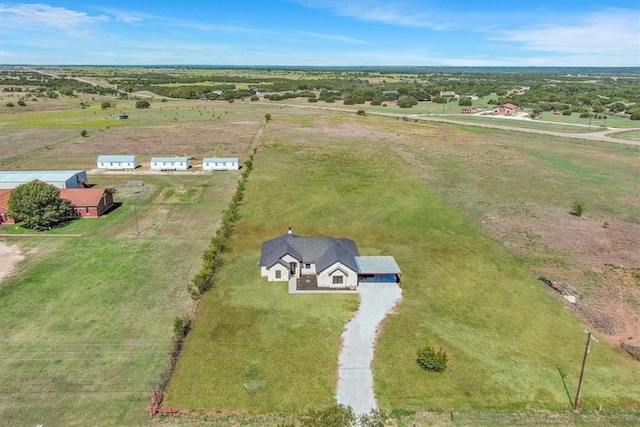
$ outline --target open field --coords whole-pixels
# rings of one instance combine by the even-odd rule
[[[383,329],[374,368],[377,395],[383,408],[410,416],[408,424],[431,417],[444,426],[453,408],[457,422],[508,423],[521,411],[566,409],[574,389],[584,344],[583,325],[571,311],[585,318],[601,340],[589,357],[583,393],[587,412],[603,408],[613,419],[637,420],[640,367],[614,347],[621,337],[638,344],[639,287],[632,268],[640,266],[636,249],[640,244],[640,164],[638,148],[462,126],[416,123],[390,118],[288,107],[280,104],[153,100],[150,110],[137,110],[125,101],[115,101],[131,118],[111,126],[88,128],[90,137],[80,138],[81,123],[94,123],[90,108],[66,114],[25,111],[2,126],[3,169],[94,168],[96,154],[138,152],[144,163],[152,155],[238,155],[243,159],[268,111],[273,117],[262,136],[229,253],[215,288],[205,295],[164,404],[194,410],[268,412],[302,411],[331,404],[335,390],[339,336],[358,303],[356,295],[287,295],[284,284],[265,283],[256,267],[261,243],[292,226],[296,232],[355,238],[362,255],[393,254],[403,270],[405,300]],[[193,308],[185,287],[200,265],[200,257],[236,184],[237,174],[146,175],[138,171],[134,174],[92,174],[89,180],[101,186],[116,186],[121,206],[103,219],[78,221],[48,234],[82,234],[78,237],[2,237],[26,255],[15,276],[0,283],[0,338],[4,343],[0,373],[0,414],[5,420],[35,424],[145,424],[150,394],[167,362],[173,318]],[[449,351],[450,367],[442,376],[427,376],[414,365],[415,349],[426,340]],[[535,278],[538,273],[573,284],[582,294],[577,307],[565,303]],[[132,203],[135,190],[124,185],[135,178],[149,185],[137,203],[140,235],[136,234]],[[588,210],[582,219],[568,214],[573,199],[584,199]],[[11,149],[28,134],[29,148]],[[559,414],[579,426],[581,418]],[[628,414],[616,407],[637,408]],[[57,126],[58,120],[79,124]]]
[[[197,320],[167,394],[166,405],[205,411],[234,410],[253,412],[298,412],[330,400],[335,374],[324,367],[337,353],[337,342],[325,339],[340,335],[340,318],[349,310],[340,297],[327,310],[325,296],[287,296],[284,284],[264,282],[255,267],[263,241],[283,233],[289,225],[300,235],[322,234],[354,238],[363,254],[393,254],[403,270],[404,301],[383,329],[375,363],[376,392],[384,409],[422,410],[507,409],[562,409],[571,405],[567,390],[575,390],[576,376],[584,344],[583,324],[525,268],[528,260],[512,256],[426,184],[439,178],[455,187],[480,177],[452,179],[444,173],[461,173],[467,161],[485,161],[497,170],[513,160],[491,155],[477,159],[462,157],[464,150],[501,141],[525,142],[526,136],[405,123],[395,120],[316,112],[313,116],[275,120],[267,126],[247,190],[228,263],[217,287],[206,296]],[[586,408],[638,405],[640,373],[636,362],[602,342],[589,358],[589,378],[583,392]],[[415,364],[415,350],[426,341],[449,351],[450,367],[443,375],[425,375]],[[551,163],[549,174],[555,171],[565,181],[563,162]],[[451,165],[439,170],[428,163],[430,157]],[[573,153],[574,145],[558,139],[561,148]],[[308,303],[310,298],[327,314],[322,316]],[[499,193],[505,206],[511,203],[507,194]],[[514,190],[525,191],[525,186],[516,182]],[[278,359],[266,348],[278,349]],[[622,149],[617,154],[623,159],[627,153]],[[634,191],[623,184],[620,191]]]
[[[222,212],[235,189],[239,173],[171,175],[120,174],[89,174],[89,181],[99,187],[116,187],[115,201],[121,205],[104,217],[77,221],[64,227],[48,231],[45,237],[24,237],[33,233],[14,226],[1,227],[0,232],[16,235],[1,237],[2,241],[18,248],[25,260],[18,264],[14,275],[0,282],[0,354],[0,417],[9,425],[139,425],[148,422],[147,410],[152,393],[168,364],[173,338],[173,319],[193,312],[194,304],[186,290],[191,278],[200,269],[202,252],[218,226]],[[145,139],[149,153],[153,152],[152,137],[162,141],[160,132],[150,135],[133,120],[121,124],[130,131],[124,134],[118,126],[101,129],[104,139],[82,138],[67,127],[54,124],[62,117],[69,117],[71,121],[93,120],[85,111],[75,106],[65,112],[63,102],[58,102],[62,110],[22,112],[3,124],[4,133],[0,143],[4,168],[21,169],[90,168],[101,151],[129,150]],[[221,153],[243,156],[259,126],[236,126],[228,140],[219,122],[209,141]],[[126,186],[130,180],[143,180],[144,188]],[[17,152],[12,148],[26,136],[27,143]],[[180,117],[193,117],[193,112],[187,106]],[[33,125],[35,116],[42,124]],[[122,146],[120,137],[130,145]]]
[[[186,291],[187,283],[200,266],[200,256],[217,226],[221,212],[234,188],[236,174],[188,177],[187,176],[144,177],[147,191],[137,201],[139,227],[141,234],[137,236],[133,208],[133,189],[124,186],[131,176],[91,177],[93,182],[118,188],[116,201],[123,204],[105,217],[82,220],[52,232],[50,237],[4,237],[3,241],[20,247],[27,260],[19,264],[15,275],[0,282],[0,339],[2,343],[0,366],[0,415],[5,422],[15,425],[70,425],[139,424],[144,422],[151,394],[167,365],[172,342],[173,317],[183,316],[192,310],[193,303]],[[201,196],[186,203],[168,203],[157,198],[164,190],[181,187],[197,189]],[[55,237],[60,233],[81,235],[79,237]]]

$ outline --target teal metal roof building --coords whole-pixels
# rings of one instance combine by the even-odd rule
[[[73,188],[82,188],[88,185],[88,181],[86,171],[70,171],[0,171],[0,189],[12,189],[22,184],[37,180],[53,185],[60,189]]]

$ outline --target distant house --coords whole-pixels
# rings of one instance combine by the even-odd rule
[[[12,189],[22,184],[30,182],[34,180],[38,180],[57,187],[58,188],[81,188],[88,185],[88,181],[86,171],[70,171],[0,171],[0,189]]]
[[[443,97],[457,97],[456,93],[454,91],[450,91],[449,90],[445,91],[440,91],[440,96]]]
[[[239,170],[239,158],[204,158],[203,160],[202,167],[204,171],[220,171],[235,170]]]
[[[128,119],[128,115],[124,114],[118,115],[118,120],[124,120]]]
[[[185,157],[152,157],[150,162],[151,170],[164,171],[189,170],[190,166],[189,158]]]
[[[467,107],[462,109],[461,108],[461,113],[464,114],[471,114],[476,112],[477,110],[477,108],[475,107]]]
[[[518,106],[515,105],[510,103],[509,103],[498,106],[493,109],[493,114],[500,115],[504,115],[508,116],[516,114],[518,110]]]
[[[60,198],[69,200],[77,216],[82,217],[98,217],[112,208],[114,204],[112,192],[103,188],[85,188],[81,189],[64,189],[60,190]]]
[[[138,158],[134,155],[99,155],[97,161],[97,165],[98,169],[103,170],[131,170],[136,169],[139,165]]]
[[[288,233],[279,237],[264,242],[259,263],[262,277],[266,277],[268,281],[286,281],[290,283],[290,288],[295,283],[296,290],[335,290],[354,289],[362,282],[389,282],[400,283],[401,272],[392,256],[360,256],[354,241],[346,238],[316,237],[307,237],[295,235],[290,228]]]
[[[60,190],[59,197],[69,201],[73,209],[76,216],[84,218],[93,217],[97,218],[112,208],[114,204],[112,192],[102,188],[64,188]],[[5,224],[14,224],[15,222],[8,214],[8,201],[12,190],[0,190],[0,225]]]

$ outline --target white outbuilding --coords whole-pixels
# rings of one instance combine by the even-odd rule
[[[97,165],[98,169],[105,170],[131,170],[136,169],[139,165],[138,158],[134,155],[99,155],[97,161]]]
[[[235,170],[239,170],[239,158],[204,158],[202,163],[204,171],[220,171]]]
[[[190,166],[189,158],[185,157],[152,157],[150,163],[151,170],[162,171],[167,171],[188,170]]]

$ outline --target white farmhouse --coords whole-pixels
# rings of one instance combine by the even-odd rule
[[[239,158],[204,158],[202,165],[204,171],[220,171],[235,170],[239,170]]]
[[[134,155],[99,155],[97,161],[97,165],[98,169],[103,170],[131,170],[136,169],[139,165],[138,158]]]
[[[309,237],[299,236],[289,233],[274,239],[264,242],[260,261],[261,275],[271,281],[286,281],[304,278],[308,280],[313,287],[335,289],[355,289],[358,284],[358,275],[355,257],[359,255],[355,242],[347,238]]]
[[[151,170],[162,171],[167,171],[188,170],[190,167],[190,163],[188,157],[152,157],[150,163]]]

